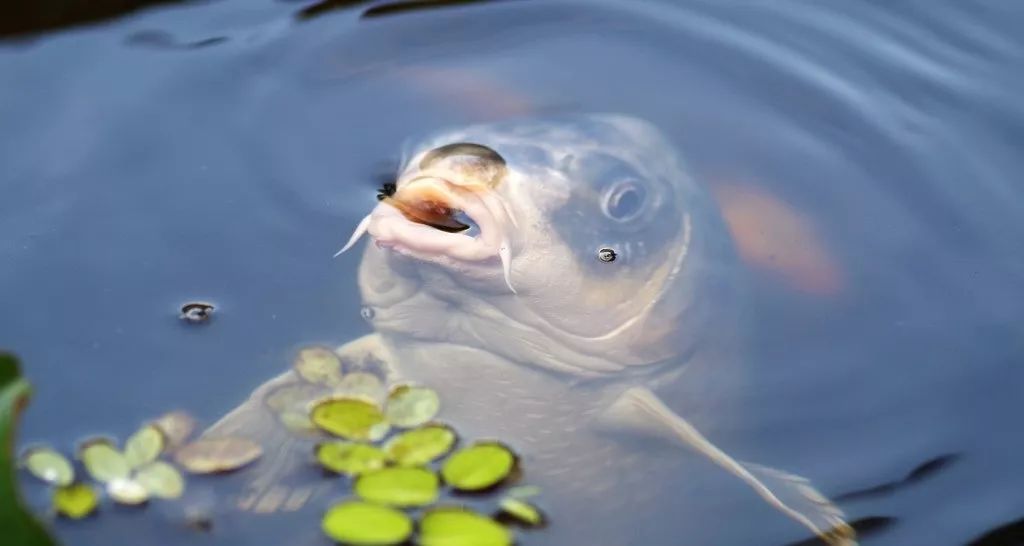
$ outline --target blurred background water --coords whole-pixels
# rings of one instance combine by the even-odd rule
[[[21,431],[24,441],[44,440],[70,450],[78,438],[95,433],[128,434],[145,418],[182,406],[209,423],[285,365],[296,347],[317,342],[336,344],[370,331],[360,315],[354,259],[329,259],[368,209],[406,139],[441,126],[559,112],[616,110],[653,120],[677,144],[699,180],[718,196],[737,191],[765,196],[774,208],[802,219],[792,244],[769,256],[748,256],[758,274],[751,291],[753,319],[751,416],[732,431],[732,443],[751,460],[778,464],[813,479],[865,527],[864,544],[1024,544],[1024,479],[1019,415],[1024,403],[1024,80],[1024,4],[1012,0],[875,2],[623,1],[364,2],[342,1],[76,2],[53,0],[3,9],[0,37],[0,347],[17,352],[37,390]],[[782,544],[802,538],[789,526],[761,524],[775,514],[720,513],[723,537],[708,544],[751,543],[727,528],[759,528],[759,544]],[[179,307],[192,299],[216,304],[214,320],[197,328],[178,319]],[[57,526],[69,544],[110,544],[111,534],[93,532],[88,523]],[[772,261],[808,252],[829,265],[810,278]],[[155,527],[143,512],[118,512],[119,529]],[[238,521],[239,536],[258,537],[261,525]],[[549,544],[539,531],[522,537],[522,544]],[[900,480],[931,460],[919,479]],[[312,523],[301,535],[323,541]]]

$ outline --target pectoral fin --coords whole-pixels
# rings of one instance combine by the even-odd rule
[[[856,544],[856,533],[845,521],[839,508],[810,485],[807,479],[778,470],[754,464],[736,461],[713,444],[688,422],[670,409],[649,388],[637,387],[625,391],[601,416],[601,425],[630,430],[681,443],[695,450],[743,481],[772,506],[809,529],[832,546],[848,546]]]

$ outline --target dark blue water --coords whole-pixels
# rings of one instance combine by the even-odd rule
[[[754,265],[752,380],[748,419],[721,434],[748,458],[808,475],[831,497],[896,482],[923,462],[956,455],[925,477],[842,500],[850,519],[885,518],[864,544],[962,544],[1024,516],[1024,440],[1018,421],[1024,397],[1024,35],[1024,5],[1011,0],[978,2],[496,2],[360,18],[365,6],[349,6],[299,18],[305,2],[225,1],[156,8],[101,22],[0,41],[0,347],[18,353],[37,390],[22,430],[23,441],[48,441],[70,451],[77,439],[92,433],[128,434],[146,418],[180,407],[210,423],[285,365],[294,348],[314,342],[340,343],[370,331],[360,316],[354,258],[330,259],[375,200],[375,189],[396,163],[403,141],[443,125],[572,111],[619,111],[650,119],[671,137],[704,185],[750,188],[800,214],[837,272],[825,291],[810,289],[790,272]],[[719,513],[724,538],[706,543],[782,544],[805,537],[754,502],[749,513]],[[178,320],[179,307],[192,299],[216,304],[214,319],[197,327]],[[102,543],[88,523],[56,526],[71,544]],[[238,520],[217,538],[260,536]],[[117,513],[125,526],[148,526],[145,513]],[[523,544],[548,544],[540,531],[522,538]],[[296,536],[316,535],[314,522]]]

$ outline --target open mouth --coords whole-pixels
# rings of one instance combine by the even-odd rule
[[[515,222],[505,202],[495,190],[484,184],[420,174],[397,183],[394,193],[382,195],[380,203],[359,224],[347,243],[335,256],[347,251],[367,232],[379,246],[426,261],[433,261],[442,256],[465,262],[481,262],[496,258],[501,264],[506,286],[515,293],[511,280],[511,253],[509,234]]]

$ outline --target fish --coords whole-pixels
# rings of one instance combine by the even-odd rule
[[[466,437],[499,439],[518,450],[531,481],[552,494],[549,510],[577,544],[635,544],[635,523],[622,515],[641,512],[663,522],[679,517],[664,491],[688,467],[730,475],[784,517],[832,545],[856,544],[856,534],[841,509],[799,474],[736,459],[701,431],[714,420],[728,383],[742,374],[736,340],[743,291],[736,247],[714,198],[693,176],[666,136],[650,121],[614,112],[517,118],[442,129],[409,145],[393,182],[380,191],[378,204],[361,220],[336,256],[348,256],[366,239],[357,276],[363,314],[374,331],[337,347],[336,353],[347,369],[372,370],[390,383],[411,381],[436,389],[442,401],[442,418]],[[206,437],[241,434],[259,440],[267,451],[239,504],[262,513],[301,505],[316,495],[311,490],[287,486],[284,478],[309,462],[309,447],[283,427],[265,401],[275,390],[303,381],[292,369],[266,382],[204,433]],[[687,418],[683,407],[703,408]]]

